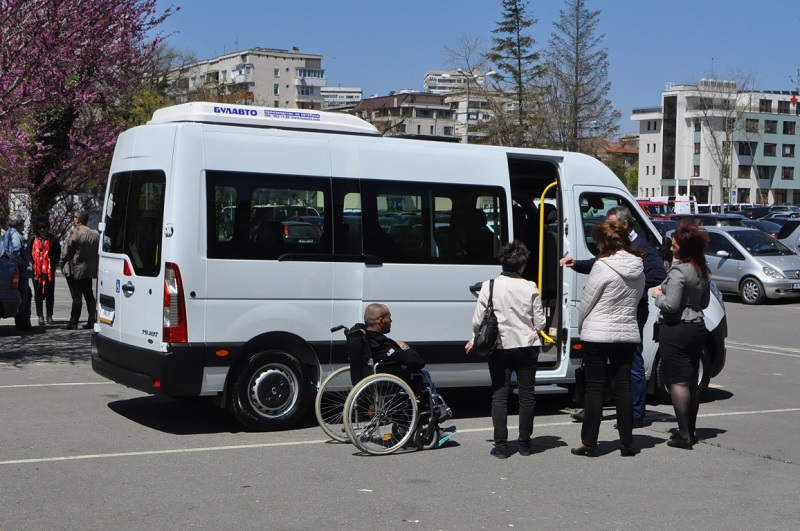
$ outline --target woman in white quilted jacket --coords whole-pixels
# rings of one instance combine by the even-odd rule
[[[636,317],[636,309],[644,289],[644,268],[642,259],[631,247],[628,234],[622,225],[615,221],[607,221],[596,226],[592,233],[598,252],[581,298],[579,331],[581,340],[586,379],[585,416],[581,431],[581,445],[571,450],[572,454],[595,457],[600,424],[602,419],[603,397],[606,386],[606,379],[610,377],[615,401],[621,456],[634,456],[637,452],[632,445],[633,412],[630,376],[632,356],[635,348],[641,340]],[[610,365],[610,375],[606,366]]]

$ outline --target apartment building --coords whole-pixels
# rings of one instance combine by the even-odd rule
[[[696,196],[698,203],[800,203],[800,161],[797,154],[800,141],[800,108],[798,91],[767,91],[743,90],[730,80],[703,79],[696,85],[673,85],[662,91],[660,107],[633,109],[631,120],[639,122],[639,167],[638,196],[653,196],[687,194]]]
[[[354,114],[373,124],[387,136],[414,135],[456,138],[456,122],[454,118],[454,113],[444,94],[439,94],[411,92],[402,93],[364,99],[357,105]]]
[[[355,107],[363,98],[363,90],[359,87],[321,87],[321,94],[323,98],[322,108],[326,110],[338,110],[336,109],[346,110]]]
[[[287,50],[263,48],[252,48],[189,64],[171,71],[169,77],[175,99],[180,103],[197,99],[209,101],[222,101],[284,108],[321,109],[324,101],[322,90],[326,85],[325,71],[322,67],[322,55],[300,53],[298,48]]]

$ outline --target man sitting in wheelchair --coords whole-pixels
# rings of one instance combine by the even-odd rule
[[[440,423],[452,418],[452,412],[438,393],[429,372],[424,369],[425,361],[416,351],[403,341],[395,341],[384,335],[391,331],[392,318],[389,308],[382,304],[374,303],[367,306],[364,316],[366,339],[374,363],[378,364],[380,372],[395,372],[390,364],[386,369],[379,365],[390,362],[402,368],[396,375],[408,381],[413,387],[416,383],[412,380],[414,373],[421,373],[425,386],[429,389],[434,401],[434,412]],[[440,445],[444,443],[440,440]]]

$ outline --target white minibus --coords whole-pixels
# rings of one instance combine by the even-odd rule
[[[393,314],[392,338],[409,342],[424,356],[438,387],[488,386],[487,360],[464,353],[480,283],[501,273],[496,254],[500,246],[514,238],[525,242],[532,253],[526,274],[538,283],[546,310],[548,342],[541,353],[537,381],[542,391],[574,385],[574,370],[581,362],[577,306],[587,277],[557,266],[560,255],[589,259],[595,251],[590,232],[611,206],[626,205],[637,216],[636,232],[660,247],[660,237],[618,178],[597,159],[574,153],[384,137],[371,125],[350,115],[200,102],[157,110],[150,122],[120,134],[112,161],[102,216],[98,287],[98,319],[92,339],[92,366],[98,374],[144,392],[176,397],[208,396],[251,430],[287,429],[304,416],[324,376],[347,362],[344,336],[330,333],[333,326],[361,322],[366,304],[387,303]],[[725,366],[726,319],[720,297],[715,297],[705,315],[709,333],[700,378],[703,386]],[[644,354],[651,392],[669,398],[659,379],[658,346],[646,330]],[[319,238],[287,239],[287,223],[306,223],[297,213],[318,213]],[[292,214],[291,222],[272,212]]]

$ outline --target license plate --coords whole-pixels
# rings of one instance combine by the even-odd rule
[[[792,289],[800,289],[800,283],[793,283],[792,285]]]
[[[115,311],[112,309],[102,308],[101,306],[98,316],[98,321],[108,325],[112,325],[114,320]]]

